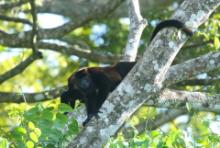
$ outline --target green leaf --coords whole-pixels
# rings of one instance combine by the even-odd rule
[[[190,111],[191,111],[192,107],[191,104],[187,102],[186,105],[187,110]]]
[[[167,144],[163,141],[159,141],[158,145],[157,143],[157,148],[167,148],[169,147],[165,145]]]
[[[36,144],[38,141],[38,136],[34,133],[36,132],[31,132],[29,135],[31,140],[33,140]]]
[[[206,128],[208,128],[210,125],[210,121],[209,120],[205,120],[204,119],[203,124],[205,127]]]
[[[53,124],[54,123],[50,120],[43,119],[38,122],[38,127],[42,128],[41,129],[45,127],[46,127],[50,128]]]
[[[67,116],[63,115],[65,114],[58,113],[56,116],[56,118],[54,122],[54,126],[52,127],[55,127],[57,129],[62,130],[67,122],[68,120]]]
[[[60,141],[60,138],[64,137],[63,136],[59,130],[52,128],[51,130],[50,128],[50,132],[49,130],[47,134],[49,140],[55,141],[53,142],[55,143]]]
[[[25,145],[26,145],[27,148],[34,148],[34,143],[31,141],[27,141]]]
[[[4,51],[6,48],[4,46],[0,45],[0,51]]]
[[[62,104],[59,104],[58,108],[58,112],[64,114],[62,113],[68,112],[72,112],[73,111],[72,107],[69,106],[69,105],[61,103]]]
[[[39,113],[39,111],[37,107],[34,107],[30,109],[24,113],[24,118],[27,120],[33,121],[37,121]]]
[[[7,139],[3,138],[0,137],[0,148],[9,148],[9,143]]]
[[[215,37],[214,40],[214,45],[215,49],[219,49],[220,45],[220,42],[218,37]]]
[[[15,130],[19,133],[23,135],[25,135],[27,132],[25,128],[21,127],[17,127]]]
[[[48,109],[43,110],[42,115],[41,115],[43,119],[52,120],[53,120],[53,114],[51,110],[52,109],[46,108]]]
[[[77,134],[79,131],[79,129],[77,121],[74,119],[73,119],[69,125],[68,128],[69,128],[68,133],[70,135]]]
[[[210,134],[209,136],[208,134],[208,138],[211,142],[215,143],[219,143],[220,141],[220,137],[219,136],[214,134]]]
[[[39,128],[35,128],[34,130],[35,134],[39,137],[41,136],[41,130]]]
[[[151,136],[155,138],[156,137],[160,135],[160,132],[157,130],[155,130],[151,132]]]
[[[35,126],[33,122],[28,122],[28,127],[30,130],[34,130],[35,128]]]

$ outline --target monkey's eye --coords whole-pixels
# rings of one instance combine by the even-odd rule
[[[89,78],[87,77],[85,77],[81,79],[78,81],[78,84],[79,88],[86,89],[90,87],[91,82]]]

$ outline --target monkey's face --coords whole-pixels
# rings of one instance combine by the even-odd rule
[[[79,91],[75,90],[66,90],[68,91],[64,91],[61,95],[61,103],[64,103],[70,105],[73,109],[75,106],[75,102],[78,98],[79,99],[82,101],[84,100],[82,99],[83,97],[81,93]]]
[[[91,89],[93,84],[93,82],[89,75],[85,75],[82,77],[76,78],[75,81],[75,88],[83,90]]]
[[[95,87],[94,83],[88,71],[86,70],[88,69],[82,69],[78,71],[71,76],[68,81],[68,86],[70,90],[74,90],[79,92],[79,93],[85,97],[89,94],[94,91]]]

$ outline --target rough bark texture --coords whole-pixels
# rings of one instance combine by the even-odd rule
[[[163,82],[165,78],[166,73],[173,60],[180,49],[187,39],[185,35],[181,35],[178,39],[173,40],[169,37],[175,32],[166,30],[158,34],[144,54],[143,58],[134,68],[125,80],[119,86],[108,98],[108,99],[104,104],[101,109],[100,120],[92,120],[86,128],[82,130],[82,132],[78,134],[76,138],[69,143],[68,147],[100,147],[107,142],[107,140],[110,136],[114,135],[124,122],[133,112],[147,100],[153,97],[157,97],[163,86]],[[173,17],[187,23],[186,24],[192,29],[195,29],[206,20],[209,16],[220,3],[220,0],[197,0],[193,1],[187,0],[182,3],[181,7],[177,10]]]
[[[122,58],[122,61],[135,61],[136,59],[137,54],[140,40],[142,33],[144,29],[147,24],[147,20],[143,19],[143,18],[141,15],[139,5],[139,1],[137,0],[128,0],[128,6],[130,22],[129,29],[129,33],[127,42],[126,46],[124,50],[124,54]]]
[[[39,6],[38,11],[44,13],[53,13],[66,16],[71,18],[76,19],[86,14],[91,11],[93,7],[90,6],[95,6],[100,7],[104,4],[108,3],[109,1],[114,2],[115,0],[69,0],[61,0],[63,1],[57,0],[43,0],[43,2],[41,6]],[[162,6],[166,7],[170,5],[172,1],[173,0],[160,1],[144,0],[140,0],[141,12],[144,14],[150,13],[152,9],[156,6]],[[118,17],[116,18],[123,17],[127,17],[127,5],[128,4],[124,3],[110,16],[113,17]],[[179,2],[180,2],[180,0],[176,1]]]
[[[154,106],[168,108],[184,109],[185,110],[188,106],[189,111],[190,109],[200,111],[209,111],[214,112],[218,114],[220,113],[220,94],[212,95],[206,93],[196,92],[179,91],[175,90],[171,90],[165,89],[157,99],[153,98],[150,99],[145,103],[150,106]]]
[[[163,88],[194,77],[201,72],[207,72],[220,67],[220,52],[213,52],[208,54],[170,67],[173,60],[180,49],[188,38],[183,34],[175,38],[172,37],[176,30],[165,30],[158,34],[150,46],[146,50],[143,57],[125,80],[110,96],[103,106],[100,115],[101,118],[97,120],[93,119],[85,129],[73,140],[69,143],[68,147],[100,147],[105,144],[108,138],[114,135],[122,126],[125,120],[133,114],[135,110],[145,103],[150,106],[183,109],[181,110],[174,110],[171,112],[167,112],[168,117],[161,113],[153,123],[144,123],[137,127],[139,131],[144,128],[153,129],[192,109],[194,110],[211,111],[219,113],[220,107],[219,94],[213,95],[197,92],[189,92],[164,89]],[[42,50],[51,50],[69,55],[75,55],[99,62],[106,63],[112,63],[118,61],[122,56],[111,55],[104,53],[95,52],[84,46],[69,41],[63,36],[69,33],[76,28],[85,24],[92,20],[97,19],[118,13],[121,17],[117,10],[114,14],[110,13],[126,0],[80,0],[76,1],[72,0],[43,0],[43,5],[35,9],[35,3],[31,0],[32,4],[31,15],[32,13],[32,23],[28,20],[0,15],[0,19],[33,26],[31,31],[9,34],[0,29],[0,44],[10,47],[27,48],[32,48],[34,54],[10,70],[0,75],[0,84],[9,79],[22,72],[33,62],[42,56],[35,51],[39,48]],[[195,1],[185,0],[172,18],[183,21],[190,29],[195,30],[200,24],[204,22],[219,4],[220,0],[193,0]],[[131,22],[130,27],[130,32],[123,59],[131,61],[135,59],[140,37],[146,23],[140,14],[138,6],[137,0],[130,0],[129,7],[129,14]],[[65,87],[36,93],[26,93],[0,92],[0,102],[37,102],[57,98]],[[50,12],[59,14],[70,17],[70,21],[61,26],[50,29],[38,29],[36,14],[38,12]],[[6,2],[6,4],[0,4],[0,12],[6,10],[16,7],[28,2],[27,0],[20,0],[18,3]],[[56,38],[68,44],[63,45],[47,42],[43,39],[53,39]],[[75,111],[75,116],[80,117],[85,110],[79,110],[79,112]],[[141,8],[146,9],[142,2],[147,2],[141,0]],[[79,119],[81,124],[85,117]],[[199,46],[205,43],[203,43],[195,46]],[[127,7],[126,9],[126,17],[127,15]],[[154,2],[149,0],[148,2]]]
[[[172,84],[195,77],[197,74],[210,71],[220,67],[220,52],[211,52],[207,54],[197,58],[189,60],[183,63],[178,64],[171,67],[170,68],[166,76],[166,79],[164,83],[168,86],[168,85]]]

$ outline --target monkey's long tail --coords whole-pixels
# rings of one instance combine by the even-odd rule
[[[166,20],[159,23],[154,30],[151,36],[150,41],[151,42],[158,32],[163,29],[169,27],[175,27],[175,28],[183,30],[187,35],[192,36],[193,34],[194,33],[183,24],[185,23],[180,22],[182,21],[176,20],[170,19],[172,20]]]

